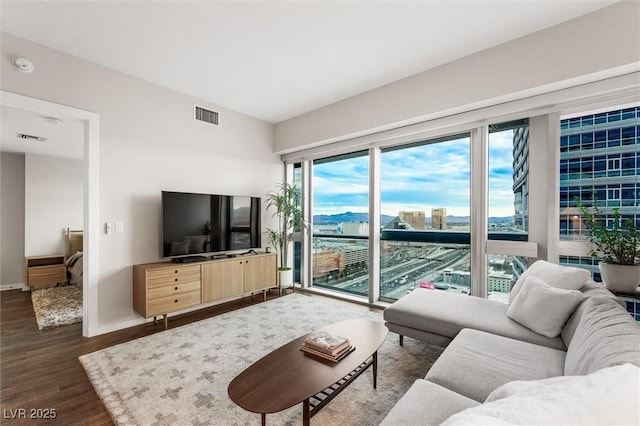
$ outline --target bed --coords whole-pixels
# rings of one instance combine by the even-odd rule
[[[83,230],[72,230],[67,227],[66,234],[66,260],[65,262],[67,270],[67,276],[69,283],[82,288],[83,266]]]

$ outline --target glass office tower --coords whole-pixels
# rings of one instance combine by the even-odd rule
[[[640,107],[632,107],[561,120],[560,158],[560,240],[582,239],[585,231],[577,205],[578,199],[586,204],[596,202],[609,221],[614,209],[619,209],[623,219],[630,219],[640,227]],[[599,260],[590,257],[560,256],[560,263],[584,268],[591,271],[596,281],[601,281],[598,265]],[[628,311],[640,321],[640,302],[630,298],[626,302]]]

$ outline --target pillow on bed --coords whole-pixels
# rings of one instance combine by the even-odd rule
[[[76,262],[77,260],[82,258],[83,252],[79,252],[81,251],[77,252],[68,258],[65,263],[67,268],[71,268]]]

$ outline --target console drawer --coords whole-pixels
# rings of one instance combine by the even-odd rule
[[[176,276],[185,274],[200,273],[200,265],[179,266],[175,266],[170,268],[162,268],[150,270],[147,271],[147,279],[153,280],[159,278],[164,278]]]
[[[153,286],[149,285],[147,294],[147,298],[150,300],[187,292],[194,291],[200,291],[200,279],[199,274],[196,279],[192,281],[186,282],[170,283],[169,285],[159,286]]]
[[[150,278],[147,282],[147,287],[149,290],[160,287],[171,285],[188,283],[189,282],[200,281],[201,275],[199,270],[195,272],[181,273],[175,275]]]
[[[201,297],[200,296],[200,290],[198,290],[166,296],[148,300],[148,315],[153,316],[176,311],[196,305],[200,304]]]

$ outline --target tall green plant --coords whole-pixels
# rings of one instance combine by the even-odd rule
[[[597,248],[590,250],[590,256],[595,257],[602,256],[603,260],[607,263],[626,265],[635,265],[640,258],[640,233],[631,219],[627,219],[623,220],[618,207],[613,209],[612,223],[611,227],[607,227],[606,215],[604,215],[595,201],[595,194],[592,195],[592,206],[586,206],[578,199],[578,205],[583,219],[588,227],[588,239]]]
[[[268,228],[266,232],[267,238],[271,245],[277,248],[280,258],[281,270],[291,269],[287,266],[288,252],[288,248],[294,232],[298,232],[308,228],[308,224],[304,220],[301,209],[302,203],[302,195],[299,189],[294,185],[285,183],[275,185],[274,190],[265,196],[265,202],[268,209],[275,209],[271,217],[277,217],[278,229]]]

